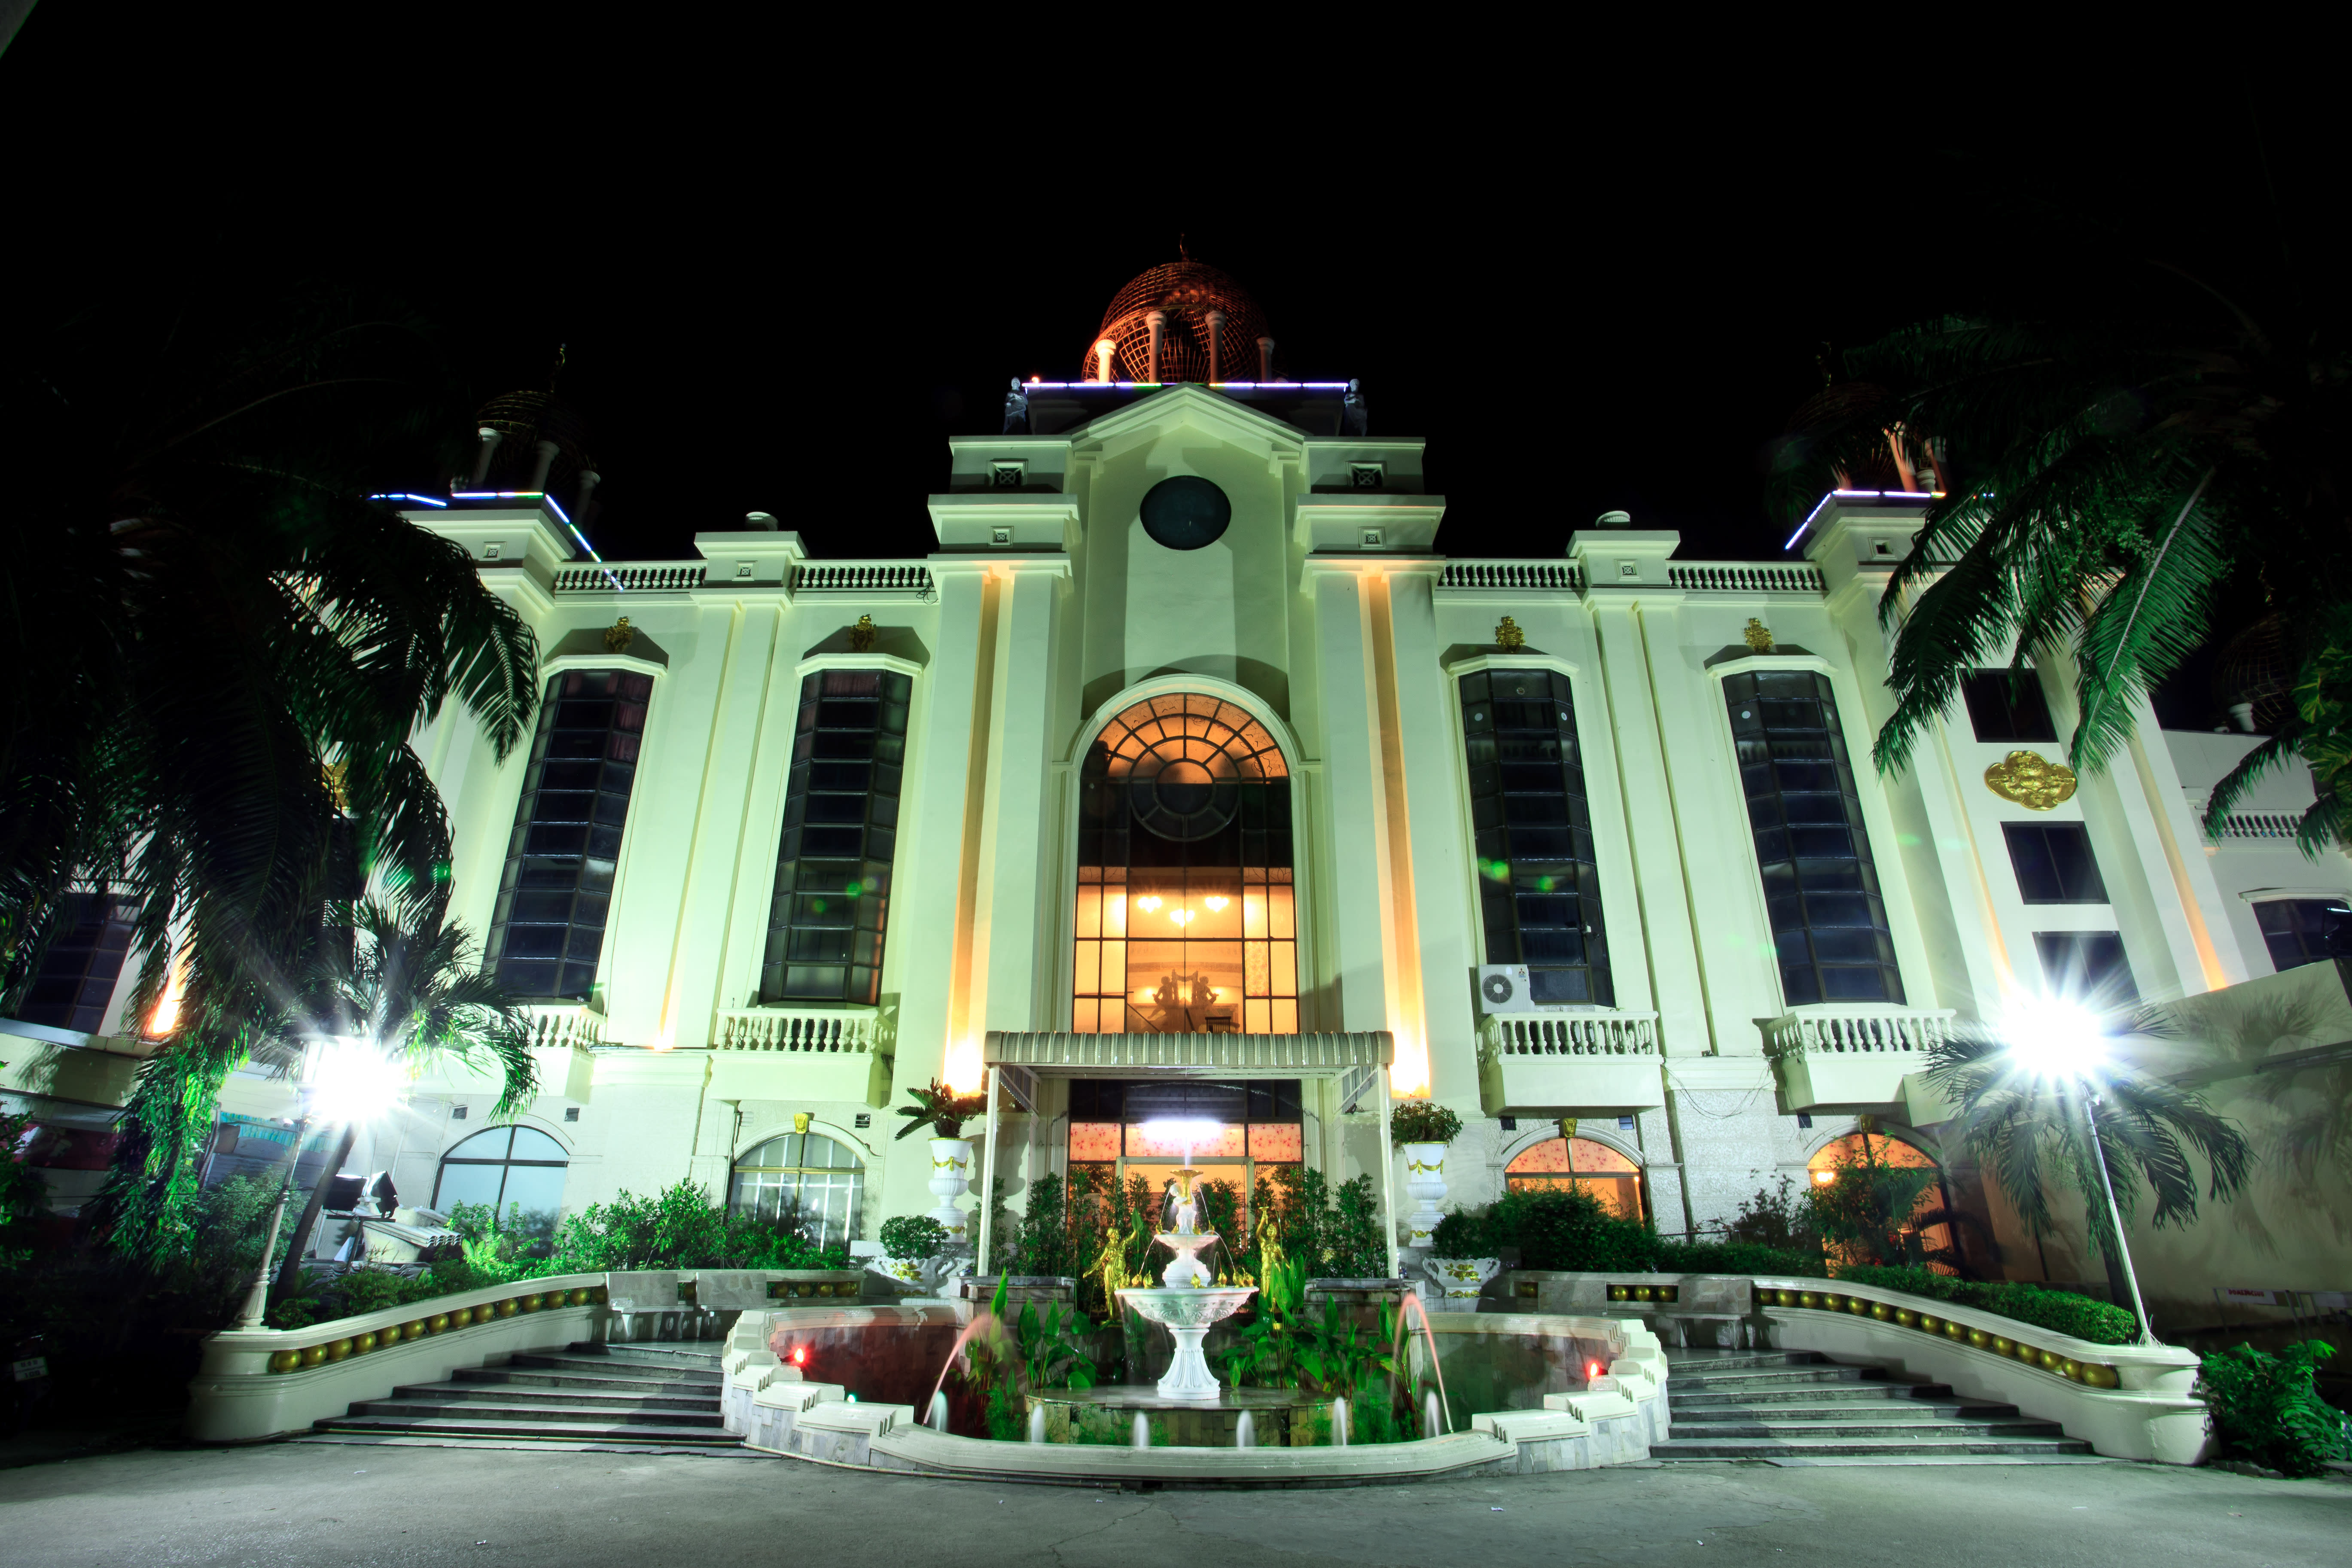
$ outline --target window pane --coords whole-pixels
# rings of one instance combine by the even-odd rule
[[[545,1160],[562,1161],[568,1158],[561,1144],[547,1134],[528,1127],[517,1126],[513,1131],[513,1140],[509,1157],[518,1160]]]
[[[501,887],[499,912],[486,945],[486,961],[510,992],[526,996],[585,998],[593,987],[606,916],[605,899],[630,798],[653,678],[621,670],[575,670],[560,673],[549,680]],[[538,962],[568,955],[570,963]]]
[[[457,1204],[491,1205],[499,1203],[500,1188],[506,1167],[502,1164],[446,1163],[442,1165],[432,1207],[445,1214]]]
[[[1876,878],[1853,774],[1828,679],[1809,671],[1767,671],[1726,679],[1724,689],[1787,1005],[1801,1005],[1827,1001],[1906,1000],[1883,906],[1875,896]]]
[[[68,894],[48,947],[18,1009],[22,1020],[89,1034],[99,1031],[125,959],[138,907],[133,902],[88,892]]]
[[[565,1167],[541,1165],[509,1165],[501,1205],[501,1212],[517,1205],[530,1214],[552,1213],[561,1209],[566,1174]]]
[[[878,997],[879,973],[885,943],[884,915],[901,773],[895,761],[878,764],[873,760],[905,730],[904,678],[876,669],[814,672],[803,679],[796,731],[811,761],[790,773],[760,992],[762,1001],[816,1000],[873,1004]]]
[[[1541,670],[1493,670],[1465,679],[1458,686],[1465,739],[1465,765],[1476,839],[1484,963],[1528,964],[1538,996],[1611,1005],[1613,995],[1570,685],[1565,677]]]
[[[1977,741],[1996,742],[2055,741],[2056,733],[2038,677],[2029,670],[2013,675],[2008,670],[1981,670],[1963,680],[1963,694]]]

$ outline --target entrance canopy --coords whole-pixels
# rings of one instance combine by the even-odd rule
[[[1221,1079],[1337,1078],[1342,1113],[1368,1105],[1384,1111],[1388,1101],[1388,1071],[1395,1054],[1391,1031],[1306,1034],[989,1032],[983,1037],[988,1119],[980,1192],[992,1193],[997,1167],[999,1109],[1007,1100],[1034,1112],[1036,1078],[1202,1078]],[[1396,1266],[1390,1161],[1382,1158],[1380,1168],[1381,1215],[1393,1276]],[[989,1268],[994,1205],[983,1200],[979,1215],[979,1266]]]

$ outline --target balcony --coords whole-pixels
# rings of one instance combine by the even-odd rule
[[[1565,1116],[1578,1114],[1620,1114],[1664,1105],[1655,1013],[1591,1012],[1529,1016],[1490,1016],[1483,1021],[1479,1057],[1482,1107],[1488,1115]]]
[[[712,1049],[739,1060],[744,1068],[782,1068],[781,1090],[816,1100],[863,1101],[878,1109],[887,1102],[891,1087],[888,1028],[883,1009],[765,1007],[720,1012],[714,1021]]]
[[[1893,1112],[1913,1125],[1942,1119],[1949,1113],[1916,1077],[1929,1066],[1931,1048],[1951,1037],[1954,1012],[1878,1005],[1822,1005],[1798,1009],[1777,1018],[1759,1020],[1767,1057],[1774,1062],[1789,1112]]]

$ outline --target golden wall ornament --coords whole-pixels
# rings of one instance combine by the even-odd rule
[[[604,633],[604,646],[609,653],[626,653],[632,645],[635,634],[627,616],[622,616]]]
[[[2050,761],[2029,750],[2017,750],[1984,772],[1986,787],[1998,796],[2034,811],[2048,811],[2073,797],[2079,784],[2076,773],[2064,764]]]
[[[793,1117],[794,1133],[805,1135],[808,1131],[814,1116],[808,1112],[795,1112]]]
[[[856,624],[847,629],[851,652],[865,653],[872,649],[879,635],[869,615],[861,615]]]
[[[1506,615],[1495,629],[1495,643],[1498,647],[1507,651],[1517,650],[1525,646],[1526,638],[1523,629],[1517,626],[1513,617]]]
[[[1559,1133],[1563,1140],[1572,1140],[1577,1136],[1578,1118],[1567,1117],[1559,1120]]]
[[[1776,646],[1771,630],[1759,619],[1750,617],[1742,634],[1746,645],[1753,651],[1759,654],[1770,654]]]

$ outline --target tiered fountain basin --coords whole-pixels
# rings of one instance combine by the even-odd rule
[[[1120,1384],[1084,1390],[1055,1389],[1029,1394],[1026,1408],[1044,1413],[1043,1440],[1049,1444],[1131,1445],[1135,1415],[1144,1415],[1151,1446],[1228,1449],[1238,1447],[1244,1414],[1248,1415],[1253,1447],[1305,1447],[1330,1441],[1330,1403],[1327,1396],[1298,1389],[1225,1386],[1210,1398],[1167,1398],[1152,1385]]]

